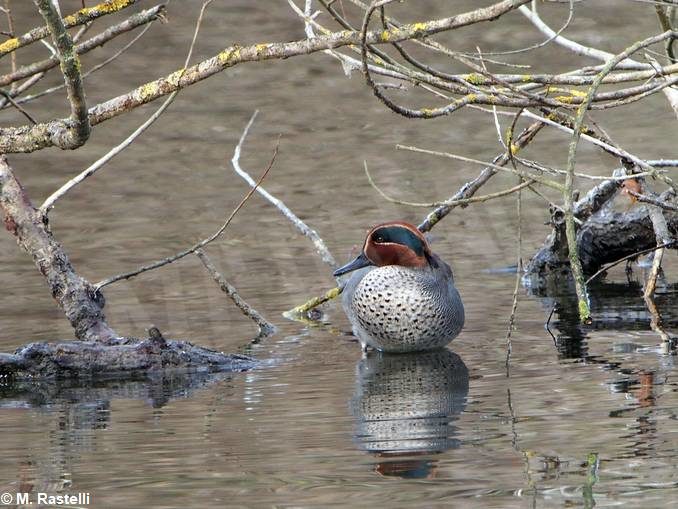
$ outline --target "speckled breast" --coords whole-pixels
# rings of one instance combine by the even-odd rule
[[[371,270],[364,275],[356,286],[349,304],[352,321],[357,333],[366,344],[384,351],[399,352],[434,349],[444,346],[457,336],[464,324],[464,311],[461,299],[451,280],[438,278],[433,270],[396,266],[386,266]]]

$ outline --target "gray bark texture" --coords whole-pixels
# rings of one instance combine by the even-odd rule
[[[616,211],[610,204],[617,195],[620,187],[618,181],[604,181],[575,204],[574,216],[581,221],[577,229],[577,247],[583,270],[586,275],[590,276],[607,264],[640,251],[654,247],[657,243],[648,207],[641,203],[636,203],[627,211]],[[552,210],[551,223],[553,229],[541,247],[526,266],[525,273],[525,283],[533,289],[549,286],[547,279],[569,272],[568,250],[565,235],[564,214],[559,210]],[[678,231],[678,212],[663,210],[669,231],[675,236]],[[661,198],[668,201],[674,199],[673,195],[667,192]]]

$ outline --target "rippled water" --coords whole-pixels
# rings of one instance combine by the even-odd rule
[[[321,323],[287,322],[280,313],[333,285],[330,273],[311,248],[271,206],[255,196],[209,254],[245,298],[279,327],[277,335],[251,345],[254,330],[215,286],[194,258],[107,289],[107,317],[120,333],[139,336],[153,323],[168,337],[186,337],[219,350],[244,352],[263,360],[262,368],[248,373],[194,377],[172,375],[84,384],[31,383],[0,387],[1,492],[91,492],[92,507],[323,506],[595,507],[672,507],[678,497],[675,356],[664,354],[653,332],[638,287],[643,272],[636,267],[630,284],[621,268],[593,289],[594,326],[582,328],[573,318],[572,295],[561,290],[550,334],[542,326],[555,300],[521,289],[508,371],[505,340],[515,275],[501,269],[516,264],[516,220],[514,199],[457,210],[433,231],[433,249],[452,265],[466,307],[467,325],[445,352],[398,356],[362,355],[337,302],[326,306]],[[339,260],[344,261],[369,225],[389,218],[419,221],[427,211],[384,202],[367,184],[361,165],[367,159],[376,180],[391,194],[418,202],[443,199],[477,174],[478,168],[394,151],[396,142],[449,150],[488,161],[498,149],[491,118],[473,111],[432,122],[413,122],[393,116],[374,99],[357,73],[350,79],[324,54],[284,61],[240,66],[184,92],[162,119],[129,150],[57,206],[50,224],[83,275],[94,281],[179,250],[216,229],[247,189],[226,163],[253,109],[262,111],[244,148],[243,165],[256,174],[268,163],[278,132],[283,134],[280,155],[265,185],[319,232]],[[28,341],[71,337],[72,332],[52,302],[36,270],[6,234],[0,237],[0,348],[7,352]],[[122,58],[87,81],[89,101],[98,102],[181,65],[200,2],[171,3],[168,24],[153,27],[135,55]],[[296,39],[304,34],[284,2],[213,2],[194,59],[205,58],[228,44]],[[36,202],[131,132],[155,106],[97,127],[88,146],[71,154],[51,150],[10,160]],[[655,31],[652,5],[603,1],[584,4],[568,34],[615,52],[633,41],[629,22],[643,35]],[[660,96],[626,110],[596,115],[617,142],[644,157],[675,156],[675,138],[666,135],[673,119]],[[508,49],[540,40],[517,15],[474,33],[448,36],[454,47]],[[523,196],[524,257],[531,255],[545,237],[547,213],[540,198]],[[557,166],[566,158],[566,137],[547,132],[528,154]],[[583,145],[577,160],[593,172],[608,173],[617,161]],[[666,284],[657,300],[668,327],[676,326],[675,288]],[[575,63],[556,49],[540,50],[539,67],[548,70]],[[421,2],[420,18],[446,15],[447,2]],[[41,112],[40,118],[65,114],[61,98],[53,96]],[[85,58],[85,68],[112,52],[116,42]],[[498,176],[489,191],[514,185],[510,177]],[[595,20],[605,20],[607,38],[601,41]],[[666,268],[667,281],[675,281],[672,254]],[[613,20],[606,14],[613,5],[622,5]],[[545,12],[557,21],[561,7]],[[458,2],[458,11],[477,3]]]

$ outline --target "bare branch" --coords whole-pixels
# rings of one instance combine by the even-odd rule
[[[46,199],[40,207],[40,211],[46,215],[58,200],[72,189],[101,168],[110,160],[128,147],[147,129],[158,119],[176,98],[178,91],[176,91],[167,98],[156,112],[122,142],[108,152],[83,171],[63,185]],[[214,0],[208,0],[203,3],[194,31],[192,41],[185,62],[184,67],[188,66],[193,52],[206,7]]]
[[[103,314],[104,298],[91,284],[76,273],[61,245],[55,240],[43,220],[43,216],[32,205],[28,197],[14,175],[5,156],[0,156],[0,209],[3,213],[5,226],[9,232],[15,236],[22,249],[31,255],[37,267],[46,279],[53,296],[68,318],[75,331],[76,338],[84,340],[106,342],[118,336],[108,325]]]
[[[241,298],[236,288],[227,281],[221,273],[219,273],[205,252],[199,249],[194,252],[210,274],[214,280],[240,310],[244,315],[254,321],[259,329],[259,337],[269,336],[275,332],[275,327],[264,318],[260,313]]]
[[[230,46],[216,55],[187,69],[181,69],[167,76],[145,84],[132,91],[91,108],[89,112],[90,122],[92,126],[202,80],[240,63],[288,58],[343,46],[360,44],[362,34],[349,31],[342,31],[318,37],[285,43],[256,44],[249,46]],[[366,41],[371,44],[381,44],[401,41],[454,29],[485,21],[490,21],[530,0],[503,0],[495,4],[451,17],[411,24],[387,30],[371,31],[366,36]],[[51,133],[65,128],[67,122],[61,118],[44,124],[0,129],[0,153],[19,152],[30,152],[54,145]]]
[[[71,114],[69,118],[69,127],[65,133],[61,133],[53,140],[57,146],[63,149],[74,149],[83,145],[89,137],[91,130],[88,114],[83,83],[80,71],[81,65],[72,40],[54,3],[50,0],[34,0],[50,31],[56,48],[71,110]]]
[[[114,276],[98,282],[95,286],[97,290],[116,282],[129,279],[147,271],[153,270],[172,263],[190,254],[194,253],[199,249],[207,245],[218,238],[226,229],[239,211],[245,204],[253,194],[261,183],[266,177],[273,166],[279,149],[279,139],[278,139],[273,155],[269,164],[256,183],[246,194],[232,212],[225,222],[215,233],[195,244],[191,247],[174,255],[151,263],[140,267],[132,271]]]
[[[133,46],[138,40],[142,38],[145,34],[153,25],[153,20],[144,27],[142,31],[138,34],[124,46],[112,55],[101,62],[95,65],[82,74],[83,79],[87,78],[88,76],[104,67],[115,60]],[[33,101],[39,98],[57,91],[65,87],[64,83],[59,85],[54,86],[34,94],[22,97],[15,102],[18,104],[22,104]],[[32,76],[31,80],[35,79],[36,77],[41,78],[45,72]],[[0,109],[4,109],[8,106],[0,101]],[[20,93],[25,90],[24,86],[26,82],[20,86],[23,90],[16,92]]]
[[[306,302],[284,313],[284,317],[292,319],[296,319],[307,316],[308,312],[324,303],[334,299],[342,293],[344,286],[342,285],[327,291],[324,295],[317,297],[313,297]]]
[[[136,3],[136,0],[108,0],[95,6],[81,9],[75,13],[65,17],[63,20],[64,27],[69,28],[88,23],[102,16],[116,12]],[[23,47],[46,37],[51,33],[47,26],[38,27],[19,37],[10,39],[0,44],[0,57],[12,52],[19,48]]]
[[[257,192],[278,209],[302,234],[310,239],[313,243],[322,260],[333,268],[337,268],[338,264],[325,244],[316,231],[309,227],[290,209],[279,199],[272,195],[261,186],[257,186]],[[250,186],[255,187],[255,182],[249,175],[240,165],[239,163],[242,146],[252,125],[259,111],[255,111],[246,126],[235,149],[231,162],[235,172],[247,182]]]
[[[559,191],[563,190],[562,184],[553,180],[545,178],[541,176],[515,168],[506,168],[499,165],[451,153],[423,149],[415,147],[401,145],[397,144],[396,149],[427,154],[436,156],[449,158],[488,167],[494,170],[516,174],[526,179],[532,180],[546,186]]]
[[[114,25],[97,35],[76,46],[74,49],[76,54],[81,55],[103,45],[114,38],[156,19],[164,13],[164,6],[161,4],[133,15],[119,24]],[[19,80],[27,78],[37,73],[46,71],[59,65],[59,59],[55,56],[48,59],[19,68],[16,72],[0,76],[0,86],[4,86]],[[51,5],[51,0],[35,0],[33,1],[44,3]]]
[[[531,180],[528,180],[508,189],[484,195],[440,202],[427,203],[409,202],[393,198],[385,193],[381,188],[377,186],[369,172],[366,161],[364,163],[364,169],[370,185],[386,200],[393,203],[416,207],[427,208],[445,206],[462,206],[473,203],[479,203],[506,196],[515,193],[535,182]]]
[[[569,259],[579,303],[579,313],[581,321],[586,322],[590,320],[590,312],[588,296],[582,268],[578,253],[574,216],[574,201],[573,197],[574,171],[577,147],[580,137],[586,111],[590,105],[597,89],[602,83],[603,78],[630,55],[651,44],[676,36],[678,32],[668,31],[635,43],[619,54],[610,59],[596,77],[586,93],[585,98],[578,110],[573,127],[572,139],[569,145],[567,168],[567,173],[565,179],[565,188],[563,192],[566,232]]]
[[[474,195],[476,191],[489,180],[498,171],[491,167],[486,167],[481,172],[473,181],[467,183],[452,196],[449,201],[468,198]],[[429,213],[417,228],[423,232],[428,232],[441,220],[449,214],[455,207],[455,205],[442,205]],[[522,132],[515,141],[511,150],[516,153],[531,142],[539,131],[544,127],[544,123],[539,121],[533,123]],[[493,162],[497,165],[504,165],[509,162],[510,157],[506,152],[494,158]]]

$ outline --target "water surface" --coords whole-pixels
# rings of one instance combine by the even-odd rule
[[[280,313],[331,287],[331,271],[277,211],[255,196],[208,253],[244,297],[279,327],[278,335],[250,345],[255,331],[212,282],[197,259],[192,258],[105,290],[108,320],[121,333],[140,336],[153,323],[168,337],[188,338],[219,350],[245,352],[265,361],[262,368],[248,373],[187,378],[175,375],[81,384],[34,383],[0,388],[1,491],[91,492],[93,507],[320,506],[328,505],[510,507],[671,507],[678,496],[675,358],[660,350],[636,285],[628,284],[622,268],[594,291],[595,326],[582,329],[573,318],[570,294],[563,292],[550,335],[542,326],[554,301],[521,289],[508,373],[505,338],[515,279],[513,274],[496,270],[515,264],[517,223],[514,198],[458,209],[432,231],[433,249],[452,265],[466,307],[467,327],[446,352],[393,358],[376,355],[363,359],[337,302],[327,306],[320,324],[287,322]],[[282,133],[280,154],[265,186],[319,232],[339,261],[346,260],[369,226],[387,219],[421,220],[427,210],[387,203],[368,185],[361,167],[365,159],[385,192],[418,202],[444,199],[477,174],[479,168],[393,150],[396,142],[452,151],[488,161],[499,150],[490,116],[469,111],[432,122],[409,121],[384,110],[356,73],[348,80],[332,59],[322,54],[283,61],[239,66],[183,92],[161,121],[100,173],[60,202],[51,217],[52,229],[84,276],[94,281],[180,250],[216,229],[248,189],[227,164],[242,129],[255,109],[262,111],[244,147],[242,164],[255,175],[267,165],[278,133]],[[27,342],[71,337],[72,331],[53,303],[37,271],[6,234],[0,237],[0,348],[7,352]],[[153,25],[143,44],[86,81],[92,105],[182,65],[200,2],[172,2],[167,25]],[[285,2],[216,1],[211,5],[194,59],[206,58],[229,44],[293,40],[304,35]],[[154,105],[97,127],[86,148],[73,152],[50,150],[10,160],[36,203],[123,138],[158,106]],[[583,4],[568,34],[584,42],[617,52],[635,40],[630,25],[643,37],[657,30],[651,4],[604,1]],[[675,140],[666,129],[676,120],[658,95],[628,109],[596,114],[613,139],[629,150],[647,158],[675,156]],[[457,48],[512,49],[542,39],[515,14],[478,30],[444,36]],[[523,196],[523,256],[530,256],[546,236],[548,213],[540,197]],[[566,157],[566,137],[549,131],[527,152],[530,157],[561,166]],[[577,161],[590,171],[606,175],[618,162],[583,144]],[[544,48],[533,57],[538,70],[550,71],[578,63],[558,49]],[[58,94],[31,108],[41,120],[66,113],[64,101]],[[674,289],[667,285],[658,301],[670,327],[676,314]],[[448,2],[423,2],[415,19],[448,15]],[[102,60],[123,42],[115,42],[83,59],[86,67]],[[487,192],[515,185],[511,177],[497,176]],[[29,29],[31,3],[25,2],[16,18]],[[564,7],[548,6],[545,15],[557,23]],[[671,254],[665,271],[668,281],[675,280]],[[459,12],[478,3],[454,2]],[[80,2],[61,2],[68,11]],[[20,122],[8,114],[2,122]]]

